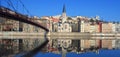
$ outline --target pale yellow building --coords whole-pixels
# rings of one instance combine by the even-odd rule
[[[84,32],[88,32],[86,33],[90,32],[90,23],[89,22],[85,22],[84,25]]]
[[[98,27],[99,29],[99,25],[97,24],[93,25],[90,25],[90,30],[89,28],[90,31],[88,32],[93,33],[98,33],[99,31]]]
[[[111,33],[113,31],[112,28],[112,23],[102,23],[102,33]]]

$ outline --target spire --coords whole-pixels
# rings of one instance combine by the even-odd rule
[[[66,20],[66,12],[65,3],[63,6],[63,10],[61,18],[62,18],[62,22],[65,22]]]
[[[66,13],[65,3],[63,6],[63,13]]]

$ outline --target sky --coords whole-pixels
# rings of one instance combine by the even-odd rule
[[[120,0],[21,0],[27,9],[29,10],[30,14],[31,15],[40,16],[38,17],[45,16],[53,16],[62,14],[63,5],[65,4],[66,6],[66,10],[67,16],[82,16],[91,17],[100,16],[100,19],[108,21],[120,21]],[[18,6],[18,12],[20,12],[24,13],[25,9],[24,11],[23,9],[19,3],[18,4],[14,2],[17,0],[12,0],[12,1],[14,4],[14,6]],[[3,3],[2,1],[3,5],[5,2]]]

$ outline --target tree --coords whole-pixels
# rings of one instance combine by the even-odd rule
[[[67,20],[72,20],[72,18],[70,17],[68,17]]]
[[[90,20],[91,24],[94,24],[94,20],[91,18]]]
[[[94,22],[93,17],[92,19],[91,17],[90,22]]]

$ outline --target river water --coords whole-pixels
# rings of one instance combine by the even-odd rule
[[[120,50],[101,50],[100,49],[99,54],[94,53],[96,52],[91,52],[79,53],[79,54],[72,52],[66,53],[66,57],[120,57]],[[46,53],[39,52],[39,53],[34,56],[35,57],[62,57],[62,54],[48,53],[50,52]],[[16,55],[15,57],[20,57],[20,55]]]

